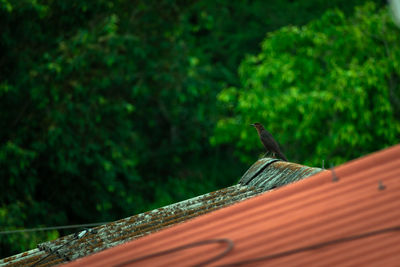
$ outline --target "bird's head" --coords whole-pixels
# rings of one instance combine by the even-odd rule
[[[258,130],[263,130],[264,128],[262,124],[257,122],[253,124],[249,124],[254,127]]]

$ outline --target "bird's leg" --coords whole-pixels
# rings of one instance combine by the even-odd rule
[[[263,156],[263,158],[268,157],[270,157],[271,152],[269,151],[267,151]]]

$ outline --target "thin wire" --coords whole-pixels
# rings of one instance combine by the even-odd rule
[[[1,231],[0,234],[6,234],[21,233],[39,231],[45,231],[63,229],[77,228],[86,227],[96,226],[106,224],[109,222],[102,222],[100,223],[80,224],[72,225],[56,226],[52,227],[32,228],[28,229],[10,230]]]
[[[170,249],[150,254],[140,257],[129,260],[118,264],[114,265],[114,267],[119,267],[127,265],[135,262],[142,261],[146,259],[158,257],[178,251],[187,249],[193,247],[204,245],[212,243],[225,243],[227,244],[227,248],[220,254],[207,260],[202,262],[195,265],[193,266],[203,266],[212,262],[214,262],[222,258],[226,255],[233,249],[234,245],[233,241],[229,239],[214,239],[206,240],[195,242],[190,243]]]
[[[36,266],[41,262],[45,260],[47,258],[54,254],[59,250],[65,246],[69,244],[73,241],[81,238],[91,232],[91,230],[87,229],[84,230],[76,233],[75,233],[73,237],[68,241],[62,245],[58,247],[58,248],[52,251],[47,255],[44,257],[40,259],[32,265],[29,267],[33,267]]]
[[[288,256],[306,251],[318,249],[324,247],[329,246],[340,243],[349,242],[354,240],[366,238],[377,235],[383,234],[389,232],[400,231],[400,226],[396,226],[394,227],[390,227],[374,231],[372,231],[360,234],[341,238],[324,242],[319,243],[308,246],[301,247],[291,250],[289,250],[256,258],[247,259],[242,261],[234,262],[222,265],[219,265],[219,267],[233,266],[237,266],[262,261],[266,261],[274,259]]]

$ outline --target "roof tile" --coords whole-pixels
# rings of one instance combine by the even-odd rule
[[[290,182],[305,178],[312,172],[318,172],[322,169],[307,167],[292,163],[285,163],[282,165],[280,161],[275,159],[260,159],[250,168],[253,169],[257,166],[262,166],[259,170],[265,180],[264,182],[260,182],[253,174],[251,177],[253,185],[245,185],[243,183],[173,204],[97,227],[79,239],[75,239],[73,234],[59,238],[55,240],[43,243],[38,245],[38,249],[31,250],[27,252],[0,260],[0,266],[29,266],[41,259],[43,260],[36,266],[51,266],[63,262],[80,258],[149,234],[196,217],[216,210],[246,199]],[[277,177],[282,178],[281,174],[286,168],[291,170],[286,172],[287,177],[279,183]],[[299,169],[306,169],[310,172],[298,172]],[[242,181],[250,171],[249,171],[240,179]]]
[[[186,222],[73,262],[65,266],[114,266],[139,257],[193,242],[219,238],[231,239],[234,243],[234,249],[224,257],[209,266],[222,265],[245,261],[249,262],[259,257],[285,252],[284,256],[276,256],[267,260],[254,262],[248,266],[266,265],[271,266],[348,266],[397,266],[400,261],[400,231],[394,231],[361,238],[354,238],[360,235],[389,227],[400,226],[400,144],[393,147],[347,163],[330,171],[325,171],[311,177],[233,205],[196,218]],[[211,244],[196,247],[130,264],[129,266],[193,266],[225,250],[226,244]],[[312,249],[290,253],[291,250],[306,248],[310,246],[317,246]],[[380,182],[386,187],[382,190],[379,186]],[[332,245],[322,244],[336,240]],[[338,180],[332,179],[336,176]],[[348,239],[353,236],[353,240]]]

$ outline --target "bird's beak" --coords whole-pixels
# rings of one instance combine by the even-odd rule
[[[255,127],[255,124],[251,124],[249,125]]]

